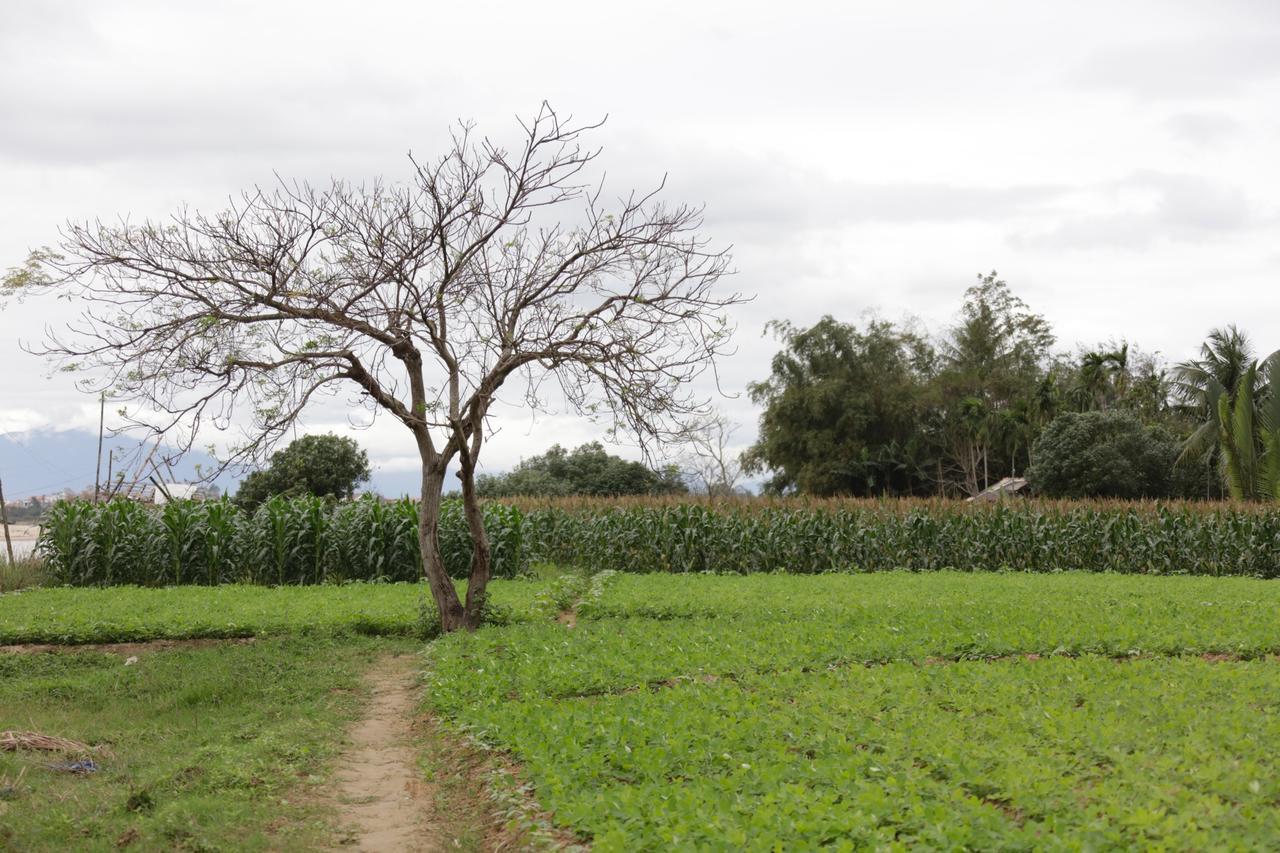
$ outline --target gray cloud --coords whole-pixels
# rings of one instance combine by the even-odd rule
[[[1186,112],[1172,116],[1165,121],[1164,126],[1176,139],[1198,147],[1209,147],[1236,136],[1244,126],[1229,114],[1222,112]]]
[[[1102,247],[1124,250],[1146,249],[1161,240],[1197,242],[1240,234],[1265,222],[1256,205],[1239,189],[1195,176],[1143,171],[1096,188],[1098,193],[1112,210],[1086,215],[1068,215],[1047,230],[1013,235],[1011,242],[1016,246],[1062,249],[1092,249]]]
[[[1113,45],[1094,50],[1070,76],[1077,84],[1090,88],[1123,92],[1137,98],[1181,99],[1202,98],[1238,93],[1251,84],[1280,76],[1280,30],[1273,23],[1259,32],[1238,33],[1230,36],[1206,35],[1144,43]]]
[[[356,7],[327,0],[190,4],[151,0],[0,0],[0,187],[0,269],[48,240],[65,217],[162,216],[182,201],[206,208],[273,174],[313,180],[407,175],[406,149],[430,156],[456,117],[476,118],[482,132],[503,135],[543,98],[585,117],[612,114],[599,137],[612,190],[646,187],[668,172],[668,199],[707,203],[707,233],[734,248],[739,275],[725,285],[759,297],[736,312],[739,353],[722,364],[723,387],[733,393],[766,374],[776,343],[759,332],[769,318],[811,322],[825,312],[852,320],[871,307],[892,318],[914,313],[935,330],[950,322],[975,271],[995,268],[1057,325],[1063,343],[1123,336],[1181,358],[1210,322],[1243,321],[1262,339],[1280,342],[1279,231],[1270,200],[1280,196],[1278,3],[1238,0],[1215,3],[1085,0],[1070,7],[997,0],[981,7],[933,1],[914,7],[796,0],[787,6],[655,0],[645,13],[588,0],[435,4],[369,0]],[[87,426],[95,408],[15,343],[63,320],[67,308],[30,303],[0,312],[0,423]],[[601,434],[593,425],[565,416],[532,420],[514,403],[499,419],[501,434],[488,447],[494,467],[543,450],[556,436],[569,443]],[[414,452],[394,422],[356,434],[391,472]],[[318,428],[348,424],[344,397],[312,413]],[[755,409],[741,396],[724,406],[748,424]]]
[[[667,181],[672,196],[706,204],[711,227],[749,236],[752,240],[792,239],[804,232],[866,223],[893,224],[999,221],[1043,210],[1070,191],[1068,186],[1049,184],[991,186],[945,181],[877,181],[835,177],[817,168],[778,157],[767,158],[705,148],[647,149],[633,146],[621,153],[624,161],[678,164]]]

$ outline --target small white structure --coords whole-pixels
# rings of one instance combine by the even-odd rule
[[[199,495],[197,493],[198,488],[197,484],[179,483],[161,483],[162,488],[156,488],[154,492],[154,504],[163,505],[171,501],[191,500],[198,499]]]
[[[1028,482],[1025,478],[1007,477],[994,484],[977,495],[967,498],[967,502],[982,501],[980,502],[996,501],[1002,498],[1018,494],[1027,488]]]

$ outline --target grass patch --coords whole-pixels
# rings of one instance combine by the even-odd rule
[[[435,607],[425,583],[353,583],[338,585],[268,587],[244,585],[164,587],[40,588],[0,597],[0,644],[41,643],[75,644],[144,641],[160,639],[222,638],[306,634],[322,637],[345,636],[420,636],[428,626]],[[536,581],[511,581],[492,584],[490,598],[495,614],[504,621],[520,621],[539,617],[545,607],[538,595],[548,583]]]
[[[1280,763],[1267,745],[1280,739],[1279,661],[1266,656],[1280,650],[1280,585],[1258,580],[1090,575],[894,574],[865,576],[617,576],[580,604],[574,629],[544,620],[445,637],[433,645],[427,702],[453,726],[521,761],[540,801],[563,827],[593,839],[595,850],[698,848],[789,849],[913,846],[980,849],[1276,847],[1280,842]]]
[[[47,572],[43,563],[38,557],[30,556],[17,558],[12,564],[4,557],[0,557],[0,593],[4,593],[39,586],[47,581]]]
[[[106,747],[109,752],[93,756],[100,770],[83,776],[49,768],[63,758],[52,753],[0,752],[0,779],[17,780],[0,800],[0,848],[27,850],[107,850],[136,845],[138,849],[243,850],[322,847],[332,829],[314,795],[327,776],[329,761],[341,747],[344,728],[361,707],[361,674],[378,654],[407,643],[363,638],[333,639],[313,637],[261,640],[254,643],[143,653],[130,665],[123,656],[89,652],[0,656],[0,729],[36,730]]]

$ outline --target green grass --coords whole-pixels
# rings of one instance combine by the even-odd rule
[[[143,653],[129,666],[121,656],[90,652],[0,656],[0,729],[33,730],[109,747],[110,754],[95,756],[101,770],[88,776],[59,772],[47,766],[62,759],[53,753],[0,752],[0,779],[21,780],[0,795],[0,850],[112,850],[127,843],[133,850],[305,849],[324,844],[331,831],[327,813],[315,796],[342,741],[342,732],[362,703],[361,676],[375,656],[405,641],[309,637]]]
[[[1280,584],[1243,578],[957,573],[792,576],[627,575],[558,577],[544,569],[541,580],[496,582],[491,589],[503,624],[433,642],[426,702],[449,726],[512,754],[556,823],[602,850],[884,848],[919,846],[954,849],[1276,848],[1280,840]],[[100,773],[79,778],[45,768],[46,756],[0,753],[0,849],[110,849],[123,838],[139,849],[247,849],[322,845],[330,829],[316,796],[347,723],[358,711],[360,675],[380,650],[416,647],[426,587],[419,584],[355,584],[305,587],[47,588],[0,595],[0,643],[125,641],[254,635],[255,643],[146,653],[134,666],[100,652],[0,656],[0,728],[33,729],[112,747]],[[552,617],[576,604],[577,625],[567,628]],[[483,833],[449,830],[476,846]]]
[[[39,558],[30,556],[21,557],[11,564],[6,556],[0,555],[0,593],[38,586],[47,581],[47,573],[45,567]]]
[[[428,704],[459,728],[521,760],[543,806],[600,850],[861,848],[921,845],[961,849],[1273,848],[1280,844],[1280,760],[1280,661],[1265,656],[1280,651],[1280,585],[1242,578],[897,574],[808,577],[617,576],[583,603],[574,629],[541,620],[444,638],[433,645]],[[1239,660],[1202,661],[1203,653],[1226,653]]]
[[[262,636],[304,633],[319,636],[416,636],[422,633],[424,604],[429,620],[434,610],[426,584],[354,583],[341,585],[270,587],[241,585],[168,587],[164,588],[118,587],[109,589],[57,587],[36,589],[0,596],[0,644],[37,643],[77,644],[175,639]],[[536,581],[494,583],[490,599],[504,619],[531,619],[543,613],[548,604],[539,597],[549,584]]]

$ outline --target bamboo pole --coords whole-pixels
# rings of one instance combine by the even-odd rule
[[[97,456],[95,474],[94,504],[98,503],[99,499],[101,483],[101,458],[103,443],[103,435],[105,419],[105,391],[100,396],[100,424],[97,448]]]
[[[0,526],[2,526],[4,531],[4,536],[8,559],[10,565],[16,565],[10,533],[6,506],[4,501],[2,480],[0,480]]]

